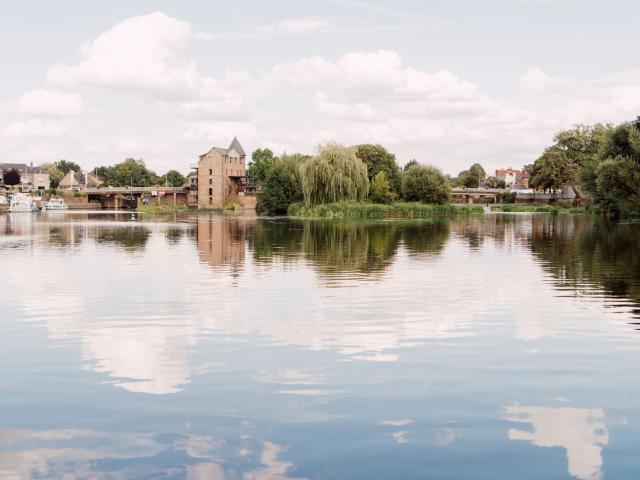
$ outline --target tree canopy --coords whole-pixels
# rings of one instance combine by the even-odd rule
[[[608,210],[618,212],[640,211],[640,116],[635,121],[627,122],[617,125],[579,125],[572,129],[560,132],[554,136],[554,142],[533,165],[527,167],[531,175],[530,183],[532,187],[547,190],[560,188],[566,185],[572,185],[575,191],[578,184],[594,198],[595,202]]]
[[[505,180],[500,179],[494,176],[491,176],[486,178],[484,184],[486,188],[498,189],[502,189],[506,188],[506,184]]]
[[[416,161],[418,160],[412,159],[404,165],[403,171],[405,171],[405,172],[410,168],[417,165],[420,165],[419,162]]]
[[[270,170],[274,165],[276,158],[271,150],[267,148],[263,149],[257,149],[252,154],[252,159],[247,168],[247,175],[259,183],[263,183],[266,179]]]
[[[468,188],[478,188],[483,184],[486,177],[486,173],[483,167],[479,163],[475,163],[467,170],[461,171],[455,181],[456,185],[461,186]]]
[[[53,165],[62,172],[63,176],[67,174],[70,171],[81,172],[81,167],[77,163],[63,159],[59,160],[60,161],[53,162]]]
[[[186,178],[181,173],[176,170],[170,170],[164,175],[159,179],[159,185],[167,185],[175,187],[180,187],[186,184]]]
[[[564,150],[555,145],[546,149],[542,156],[535,161],[534,164],[526,167],[530,175],[529,185],[533,188],[541,189],[544,191],[552,191],[560,189],[567,185],[571,185],[577,181],[578,175],[577,164],[569,158]]]
[[[392,189],[384,171],[379,171],[373,178],[370,183],[369,198],[370,201],[376,203],[388,204],[393,202],[397,198],[397,194]]]
[[[61,169],[56,166],[57,161],[53,163],[45,163],[41,165],[41,171],[42,171],[50,176],[50,184],[52,188],[57,188],[60,182],[65,174]]]
[[[132,158],[129,158],[124,161],[115,165],[98,167],[96,170],[97,175],[102,179],[105,185],[114,186],[126,186],[130,185],[139,186],[152,186],[160,184],[160,179],[154,171],[148,169],[142,159],[137,160]]]
[[[302,189],[304,200],[306,206],[349,200],[363,201],[367,196],[369,189],[369,183],[366,165],[357,157],[355,148],[349,148],[336,144],[330,143],[320,147],[316,156],[312,157],[302,164],[300,169]]]
[[[281,157],[276,159],[267,174],[259,194],[259,201],[261,206],[271,213],[278,214],[286,213],[289,206],[293,203],[299,202],[303,200],[300,181],[300,165],[307,159],[303,155],[297,154],[289,155],[284,153]]]
[[[396,193],[400,193],[401,181],[401,172],[394,155],[389,152],[381,145],[366,144],[356,145],[356,154],[358,158],[364,162],[367,167],[369,181],[371,182],[376,175],[380,172],[384,172],[385,176],[392,191]]]
[[[409,201],[419,201],[425,203],[443,204],[448,202],[450,193],[450,186],[446,178],[439,169],[431,166],[415,165],[409,169],[403,174],[402,181],[402,192],[403,198]]]

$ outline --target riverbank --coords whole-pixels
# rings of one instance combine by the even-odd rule
[[[289,206],[288,215],[292,217],[346,218],[418,218],[441,217],[462,217],[476,215],[482,215],[484,211],[481,205],[458,205],[450,204],[440,205],[398,202],[391,204],[382,204],[347,202],[342,202],[306,207],[301,202]]]
[[[500,205],[495,205],[491,206],[491,212],[502,212],[507,213],[511,212],[534,213],[550,213],[552,214],[569,213],[579,214],[590,213],[590,211],[582,207],[568,207],[557,205],[535,205],[513,204],[504,204]]]
[[[186,205],[138,205],[136,211],[140,213],[157,214],[161,214],[177,212],[182,212],[190,210],[194,210]]]

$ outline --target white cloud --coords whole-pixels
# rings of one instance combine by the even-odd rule
[[[16,100],[16,110],[20,113],[41,117],[68,117],[79,116],[84,113],[84,106],[82,98],[77,93],[67,93],[42,89],[27,91]]]
[[[198,151],[207,144],[224,143],[237,134],[249,150],[262,146],[311,153],[317,143],[332,140],[347,143],[375,142],[384,144],[404,162],[411,158],[437,165],[452,174],[479,160],[490,170],[504,164],[516,166],[532,161],[558,129],[569,128],[575,123],[618,121],[634,117],[640,108],[640,70],[630,70],[585,81],[553,74],[534,66],[519,78],[517,95],[509,99],[487,94],[473,82],[448,70],[428,70],[404,62],[399,52],[388,50],[346,52],[336,57],[315,55],[266,66],[262,71],[221,71],[205,75],[195,60],[186,54],[190,41],[196,37],[189,23],[158,12],[123,20],[82,46],[80,60],[74,64],[52,66],[46,75],[52,89],[29,91],[8,107],[33,119],[8,118],[1,134],[6,138],[55,136],[69,127],[48,117],[73,117],[87,111],[78,93],[60,92],[61,87],[95,87],[99,107],[105,111],[99,130],[87,125],[74,125],[88,145],[112,145],[100,135],[112,138],[135,137],[140,140],[126,145],[149,153],[153,146],[143,144],[159,137],[171,147],[152,161],[172,161],[183,155],[185,165],[193,160],[196,141]],[[323,16],[286,19],[250,32],[257,35],[331,31],[334,27]],[[122,105],[129,105],[136,101],[136,122],[122,122]],[[221,43],[212,42],[206,55],[214,59]],[[37,143],[43,152],[51,149],[53,140]],[[151,93],[160,101],[135,98]],[[14,146],[16,158],[25,148]],[[59,144],[63,150],[73,147]],[[143,156],[132,150],[131,155]]]
[[[195,61],[183,56],[184,49],[192,34],[190,23],[170,17],[163,13],[157,12],[147,15],[129,18],[119,23],[93,40],[84,44],[80,49],[82,60],[77,65],[55,65],[47,73],[47,79],[52,83],[67,86],[79,85],[133,89],[151,89],[167,91],[188,91],[201,88],[206,81],[198,72]]]
[[[0,136],[7,139],[19,139],[29,137],[56,137],[65,133],[69,130],[69,126],[61,122],[52,120],[33,119],[24,121],[18,120],[10,122],[0,133]]]
[[[557,76],[553,76],[546,73],[539,67],[534,68],[530,68],[520,79],[519,83],[521,88],[527,91],[539,93],[563,93],[577,87],[577,81]]]

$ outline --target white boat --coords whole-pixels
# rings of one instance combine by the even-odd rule
[[[48,210],[64,210],[68,209],[68,206],[65,201],[61,198],[50,198],[49,201],[42,205]]]
[[[22,193],[17,193],[19,194],[14,194],[11,198],[9,209],[10,212],[32,212],[36,210],[35,203],[34,205],[33,197],[26,195]]]

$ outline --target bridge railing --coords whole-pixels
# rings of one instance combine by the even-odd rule
[[[144,193],[155,194],[162,193],[164,194],[181,193],[185,191],[185,187],[170,187],[154,186],[152,187],[109,187],[87,188],[82,191],[88,194],[101,194],[105,195],[110,194],[140,194]]]

